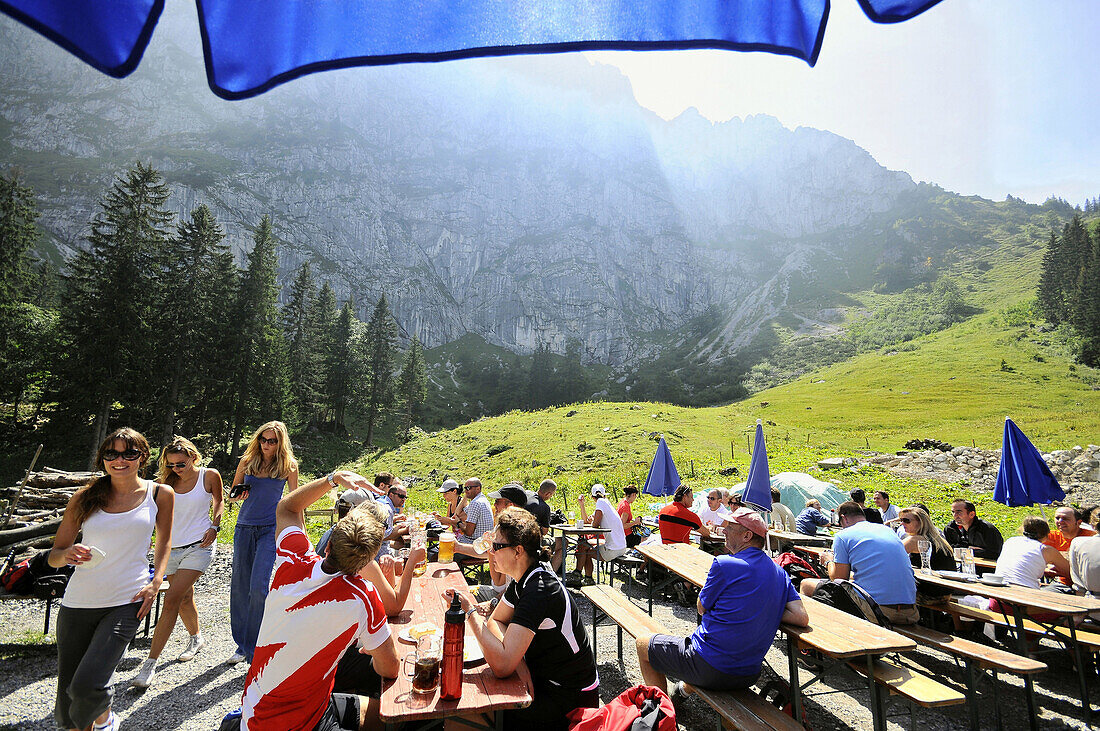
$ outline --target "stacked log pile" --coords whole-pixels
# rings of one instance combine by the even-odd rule
[[[39,472],[31,473],[21,493],[19,485],[0,489],[0,523],[8,513],[14,501],[14,510],[8,523],[0,528],[0,560],[14,550],[18,559],[37,549],[50,547],[61,520],[62,513],[73,493],[101,473],[64,471],[47,468]]]

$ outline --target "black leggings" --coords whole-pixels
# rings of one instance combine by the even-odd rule
[[[139,602],[115,607],[88,609],[78,609],[62,606],[58,612],[56,628],[58,659],[58,681],[54,715],[58,725],[64,728],[85,728],[110,707],[113,693],[110,684],[111,677],[138,629],[137,611],[142,606]]]

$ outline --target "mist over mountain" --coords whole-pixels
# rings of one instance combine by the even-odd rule
[[[286,284],[301,261],[310,260],[341,296],[352,295],[362,317],[384,290],[404,333],[435,347],[473,332],[491,343],[525,354],[545,342],[558,353],[575,337],[589,360],[622,365],[654,354],[654,333],[676,331],[704,313],[718,313],[717,335],[695,350],[706,358],[728,355],[747,343],[761,324],[783,309],[793,287],[814,276],[822,260],[848,257],[877,230],[888,231],[891,212],[918,188],[906,173],[886,170],[852,141],[812,128],[790,130],[766,115],[713,124],[692,109],[667,122],[637,104],[625,76],[579,55],[504,58],[330,72],[291,82],[256,99],[225,103],[206,88],[193,24],[178,10],[167,12],[137,73],[122,82],[107,78],[10,20],[0,21],[0,169],[18,168],[40,195],[41,226],[60,255],[82,246],[98,201],[116,177],[136,160],[153,162],[174,190],[171,205],[182,217],[202,202],[212,208],[239,254],[251,246],[251,225],[271,213]],[[898,255],[881,246],[870,258]]]

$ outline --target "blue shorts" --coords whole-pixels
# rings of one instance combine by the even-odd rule
[[[687,682],[692,685],[714,690],[735,690],[749,688],[759,678],[759,670],[751,675],[732,675],[716,669],[704,660],[695,650],[690,636],[685,637],[665,635],[654,635],[650,640],[648,649],[650,665],[663,675]]]

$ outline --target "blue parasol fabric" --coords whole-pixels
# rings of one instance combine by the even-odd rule
[[[237,99],[256,95],[299,76],[334,68],[445,60],[469,57],[603,49],[644,50],[701,48],[767,52],[793,56],[816,64],[830,8],[829,0],[605,0],[524,2],[505,0],[459,3],[431,0],[343,0],[336,2],[292,0],[196,0],[210,88],[222,98]],[[136,69],[163,8],[163,0],[98,0],[92,3],[69,0],[0,0],[0,11],[24,23],[104,73],[121,78]],[[910,19],[941,0],[858,0],[866,15],[875,22],[890,23]]]
[[[757,419],[755,438],[748,476],[744,491],[741,497],[741,502],[760,511],[767,512],[772,511],[771,482],[767,455],[761,420]]]
[[[673,494],[681,482],[679,475],[664,437],[659,438],[659,444],[643,489],[644,493],[657,496],[664,496]]]
[[[1034,504],[1049,504],[1056,500],[1064,500],[1065,494],[1037,449],[1011,420],[1006,417],[1001,458],[993,499],[1010,507],[1028,506]]]

